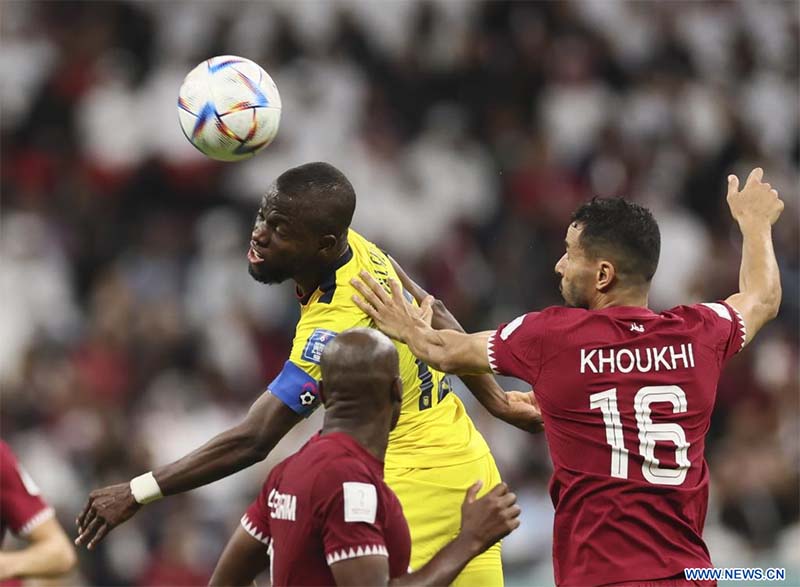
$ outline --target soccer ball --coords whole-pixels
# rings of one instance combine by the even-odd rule
[[[214,57],[202,62],[187,75],[179,91],[178,104],[179,121],[184,135],[197,149],[212,159],[223,161],[235,161],[250,157],[271,143],[277,135],[281,113],[281,102],[277,87],[269,74],[253,61],[241,57],[227,55]]]

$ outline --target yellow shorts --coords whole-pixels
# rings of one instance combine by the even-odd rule
[[[418,570],[459,533],[461,518],[461,507],[467,489],[477,480],[483,480],[483,485],[479,497],[501,482],[500,474],[490,453],[469,463],[445,467],[427,468],[394,468],[385,470],[385,480],[399,498],[409,525],[412,542],[411,569]],[[457,587],[503,587],[503,577],[501,559],[501,547],[499,542],[471,561],[452,584]]]

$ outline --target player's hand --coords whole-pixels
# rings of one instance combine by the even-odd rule
[[[784,202],[780,200],[777,190],[773,189],[769,183],[763,181],[763,170],[759,168],[754,168],[749,175],[743,189],[739,192],[739,179],[734,175],[728,175],[728,186],[727,201],[733,217],[741,227],[768,222],[770,226],[775,223],[784,209]]]
[[[407,301],[404,296],[401,285],[394,279],[389,280],[391,295],[366,271],[361,271],[359,275],[360,279],[352,279],[350,283],[360,293],[361,297],[354,295],[352,299],[375,323],[378,328],[387,335],[402,342],[408,342],[408,332],[419,325],[430,326],[433,313],[433,296],[427,296],[419,307],[415,306]]]
[[[76,520],[79,534],[75,541],[75,545],[86,545],[90,551],[114,528],[129,519],[140,509],[141,505],[136,502],[131,492],[129,482],[106,487],[92,491],[85,507]]]
[[[479,554],[520,526],[519,516],[521,511],[516,503],[517,499],[515,494],[511,492],[505,483],[500,483],[480,499],[475,499],[482,486],[482,482],[478,481],[468,489],[462,507],[461,529],[458,538],[465,541],[469,548]]]
[[[526,392],[510,391],[505,394],[508,401],[508,415],[503,419],[507,422],[519,428],[528,432],[537,433],[543,431],[544,427],[541,411],[537,402],[533,391]]]

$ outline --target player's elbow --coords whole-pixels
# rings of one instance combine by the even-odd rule
[[[56,556],[56,563],[57,569],[55,570],[56,574],[65,574],[74,569],[77,564],[77,556],[74,548],[70,542],[66,541]]]
[[[757,304],[757,312],[764,323],[772,320],[777,317],[779,311],[782,298],[782,293],[780,285],[779,283],[777,286],[769,289],[762,294]]]
[[[771,295],[767,301],[768,319],[771,320],[777,317],[782,299],[782,290],[779,282],[778,284],[772,291]]]
[[[455,375],[470,374],[464,371],[462,363],[459,358],[449,353],[445,352],[442,353],[431,362],[431,366],[442,372]]]
[[[47,575],[52,576],[57,576],[69,573],[77,565],[77,556],[74,548],[71,542],[59,525],[57,532],[51,534],[48,541],[51,545],[48,553],[48,557],[50,561],[49,567],[47,571]]]

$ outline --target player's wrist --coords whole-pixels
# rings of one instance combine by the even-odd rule
[[[145,505],[162,498],[163,494],[160,487],[151,471],[130,480],[129,487],[134,500],[141,505]]]
[[[740,230],[743,234],[750,233],[760,233],[771,230],[772,225],[768,218],[743,218],[737,220]]]
[[[468,532],[466,532],[462,529],[453,541],[454,546],[462,553],[471,559],[483,552],[485,549],[482,541],[475,536]]]

